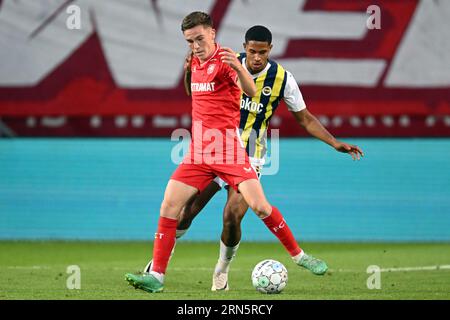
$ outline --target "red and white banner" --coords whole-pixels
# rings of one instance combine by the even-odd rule
[[[187,46],[180,30],[181,20],[187,13],[198,10],[209,12],[214,19],[219,43],[241,52],[245,30],[256,24],[263,24],[273,31],[272,57],[293,73],[299,84],[308,107],[333,134],[351,136],[450,136],[450,1],[410,0],[283,0],[279,1],[265,0],[107,0],[0,0],[0,135],[35,136],[156,136],[168,135],[176,128],[190,126],[190,99],[185,96],[182,83],[182,65]],[[306,135],[282,103],[270,124],[284,136]],[[79,27],[71,25],[79,17]]]

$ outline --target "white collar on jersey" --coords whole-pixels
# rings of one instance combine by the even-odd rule
[[[268,71],[268,70],[271,66],[270,62],[268,62],[266,66],[263,70],[256,74],[251,74],[247,68],[246,63],[246,58],[245,56],[242,60],[242,64],[247,72],[251,75],[254,80],[264,73]]]

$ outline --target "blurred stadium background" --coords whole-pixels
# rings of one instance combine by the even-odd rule
[[[185,96],[182,84],[182,66],[187,47],[180,31],[180,21],[189,11],[200,10],[211,13],[218,31],[218,42],[240,52],[245,30],[256,24],[264,24],[272,30],[275,42],[272,56],[293,73],[298,81],[308,107],[334,135],[361,146],[367,156],[358,163],[306,135],[282,103],[271,123],[272,128],[280,129],[280,169],[278,175],[264,176],[262,181],[269,199],[278,205],[301,241],[450,241],[450,1],[410,0],[387,1],[311,0],[260,1],[250,0],[182,0],[76,1],[54,0],[24,1],[2,0],[0,9],[0,240],[31,239],[150,240],[154,232],[165,185],[176,165],[171,160],[171,152],[176,142],[169,137],[176,128],[190,128],[190,100]],[[219,240],[225,193],[221,192],[197,219],[185,240]],[[244,241],[275,240],[251,212],[244,220]],[[77,5],[81,10],[81,29],[69,30],[66,25],[69,5]],[[368,29],[366,23],[370,16],[366,11],[371,4],[381,7],[381,29]]]

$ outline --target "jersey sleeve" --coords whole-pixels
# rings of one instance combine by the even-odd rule
[[[293,112],[297,112],[302,110],[306,108],[306,105],[303,98],[302,94],[294,77],[290,72],[286,71],[287,74],[287,78],[284,93],[284,100],[286,103],[289,111]]]

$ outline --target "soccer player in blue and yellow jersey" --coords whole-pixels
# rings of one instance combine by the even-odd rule
[[[244,46],[245,52],[238,57],[244,67],[252,76],[256,85],[257,93],[253,98],[242,93],[240,103],[241,108],[240,123],[241,140],[245,147],[251,164],[260,177],[266,151],[266,136],[270,120],[274,114],[282,99],[297,121],[309,134],[333,147],[337,151],[350,154],[354,160],[359,160],[363,153],[359,147],[336,140],[307,109],[298,85],[293,75],[279,64],[269,58],[272,47],[272,34],[265,26],[253,26],[246,32]],[[242,195],[232,188],[228,188],[228,197],[223,214],[223,228],[221,238],[219,258],[214,270],[212,287],[212,291],[229,290],[228,273],[230,264],[238,249],[241,237],[241,222],[249,207]],[[177,238],[181,237],[187,230],[195,217],[214,195],[218,191],[227,184],[218,177],[195,198],[185,206],[179,220],[176,234]],[[320,260],[308,255],[302,250],[300,259],[297,263],[315,274],[320,275],[324,274],[327,268],[326,264]],[[152,260],[143,271],[147,273],[150,269]],[[189,95],[189,81],[185,81],[186,89]],[[189,55],[186,61],[189,65]]]

